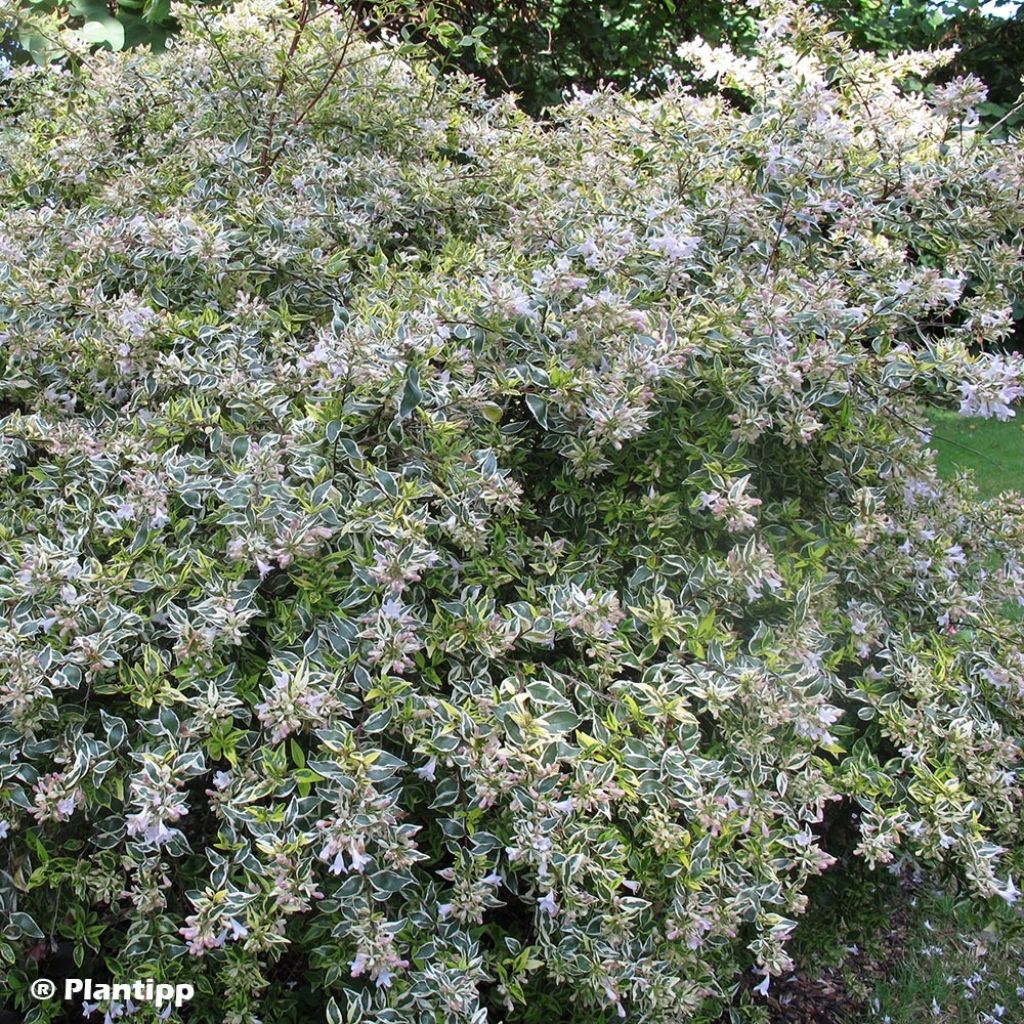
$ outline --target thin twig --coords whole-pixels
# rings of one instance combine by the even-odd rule
[[[258,165],[261,178],[265,180],[270,171],[274,129],[280,98],[284,91],[287,82],[288,72],[310,15],[310,7],[309,0],[302,0],[298,18],[287,53],[282,65],[271,101],[266,127],[266,135],[259,159]]]
[[[290,130],[301,125],[323,97],[345,65],[345,62],[354,33],[356,22],[356,17],[354,12],[348,24],[348,29],[342,47],[341,52],[321,86],[298,115],[294,117],[289,126]],[[271,155],[266,147],[264,151],[266,159],[261,161],[261,168],[264,178],[268,175],[271,169],[284,150],[283,143]],[[268,136],[267,148],[271,141]]]

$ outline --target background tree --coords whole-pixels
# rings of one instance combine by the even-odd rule
[[[649,94],[663,87],[667,70],[684,68],[675,51],[679,44],[699,37],[749,50],[756,34],[757,8],[721,0],[460,0],[356,0],[351,4],[337,0],[337,6],[352,6],[371,34],[388,31],[434,42],[434,51],[447,62],[481,78],[492,94],[513,90],[524,109],[536,115],[574,88],[592,90],[604,83]],[[1017,101],[1024,72],[1024,16],[1019,6],[1011,18],[982,8],[982,0],[820,0],[811,6],[826,14],[859,47],[881,53],[954,45],[962,47],[961,55],[941,73],[945,78],[974,72],[988,84],[991,97],[982,115],[997,120]],[[25,10],[69,16],[89,42],[115,50],[144,44],[159,50],[179,26],[167,0],[40,0],[23,4]],[[57,56],[52,43],[35,30],[15,31],[8,36],[7,48],[12,59],[50,60]],[[220,0],[190,0],[189,6],[214,9],[223,5]]]

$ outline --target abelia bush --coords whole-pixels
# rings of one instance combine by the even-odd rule
[[[538,1019],[712,1021],[729,1000],[758,998],[790,964],[786,943],[807,905],[807,880],[854,855],[876,865],[951,866],[983,897],[1013,898],[1021,802],[1022,634],[1006,603],[1024,595],[1024,511],[1013,493],[980,505],[967,478],[941,483],[929,445],[929,405],[1009,418],[1024,386],[1021,359],[999,352],[1020,290],[1024,149],[977,130],[980,82],[952,82],[930,98],[901,84],[942,62],[944,54],[870,57],[795,8],[766,14],[757,57],[688,46],[702,89],[677,81],[653,102],[605,92],[576,96],[542,125],[380,42],[367,44],[332,10],[292,12],[261,0],[207,22],[182,8],[185,30],[164,55],[85,53],[46,68],[15,68],[0,88],[0,389],[0,796],[4,965],[12,1003],[30,1022],[58,1019],[60,1002],[31,1002],[26,987],[65,956],[77,977],[194,983],[195,999],[168,1019],[235,1024],[316,1020],[397,1024]],[[107,1002],[86,1012],[152,1021],[154,1006]]]

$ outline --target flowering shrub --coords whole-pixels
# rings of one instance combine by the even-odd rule
[[[842,856],[956,866],[980,895],[1014,898],[1013,859],[1020,828],[1021,630],[1002,608],[1024,592],[1024,512],[1013,494],[979,506],[968,481],[938,481],[923,414],[930,403],[1006,418],[1023,389],[1020,359],[979,350],[1005,336],[1020,275],[1024,150],[974,130],[980,83],[957,81],[928,100],[899,86],[943,58],[865,56],[794,9],[767,20],[755,59],[694,45],[683,53],[715,87],[699,95],[677,82],[656,102],[582,94],[547,125],[354,38],[329,10],[298,21],[262,2],[186,29],[166,55],[93,53],[71,68],[16,69],[3,84],[0,136],[0,541],[0,801],[6,985],[29,1022],[55,1019],[59,1003],[31,1003],[26,986],[68,949],[78,976],[194,983],[188,1021],[470,1022],[554,1018],[570,1002],[583,1020],[712,1021],[724,1002],[788,969],[786,942],[806,904],[805,882]],[[154,1020],[154,1007],[105,1003],[98,1012]]]

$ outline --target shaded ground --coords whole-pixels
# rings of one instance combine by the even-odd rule
[[[826,897],[819,912],[812,912],[795,944],[797,969],[774,987],[768,1002],[770,1024],[1024,1024],[1024,917],[1019,910],[999,902],[986,904],[965,892],[920,883],[885,881],[872,894],[863,888],[859,906],[856,887],[847,888],[848,903],[841,918],[830,917]]]
[[[840,964],[809,971],[798,969],[785,981],[770,1003],[772,1024],[850,1024],[871,1019],[871,994],[876,985],[885,984],[893,966],[902,959],[910,938],[911,925],[905,908],[900,908],[885,929],[881,929],[868,951],[855,944],[848,947]]]

